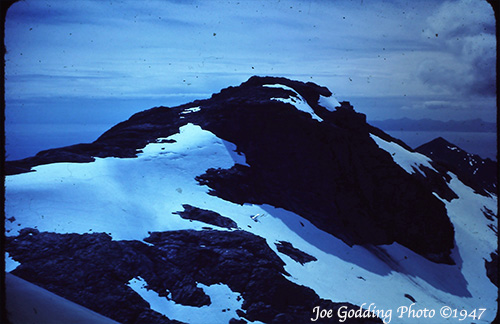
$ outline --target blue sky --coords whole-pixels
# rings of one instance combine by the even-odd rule
[[[404,117],[460,120],[478,118],[490,121],[496,119],[495,70],[495,23],[492,8],[484,0],[422,1],[311,0],[305,1],[276,0],[224,1],[169,1],[25,0],[15,4],[9,9],[5,23],[6,66],[5,70],[7,151],[21,142],[29,139],[30,133],[67,140],[91,141],[108,128],[138,111],[160,105],[170,106],[205,98],[225,87],[239,84],[253,75],[276,75],[326,85],[338,99],[351,101],[357,110],[367,114],[369,120]],[[75,137],[62,135],[69,128]]]

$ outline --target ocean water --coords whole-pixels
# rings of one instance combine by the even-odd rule
[[[7,161],[23,159],[23,158],[30,157],[43,150],[62,147],[82,143],[90,143],[97,139],[97,138],[112,126],[105,124],[60,124],[56,125],[44,124],[17,124],[13,125],[5,124],[5,151]]]
[[[17,125],[6,125],[6,160],[16,160],[32,156],[43,150],[76,144],[81,143],[88,143],[92,142],[113,125],[107,124],[87,124],[83,125],[75,124],[56,125],[40,124],[19,124]],[[415,148],[440,136],[470,153],[477,154],[484,158],[488,158],[497,160],[497,133],[471,132],[446,132],[424,131],[386,131],[392,136],[402,140],[411,147]]]
[[[426,143],[438,137],[441,137],[468,152],[473,154],[477,154],[483,158],[489,158],[493,160],[497,160],[497,134],[490,132],[447,132],[425,131],[385,131],[390,135],[403,141],[412,148],[416,148],[421,145]]]

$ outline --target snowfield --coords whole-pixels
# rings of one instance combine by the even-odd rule
[[[332,112],[335,111],[336,107],[340,107],[341,105],[333,95],[329,97],[327,97],[320,95],[320,100],[319,98],[318,104],[322,106],[327,109],[327,110]]]
[[[148,231],[164,231],[188,229],[202,230],[207,224],[182,218],[174,213],[183,210],[183,203],[214,211],[235,221],[239,228],[265,238],[268,244],[286,264],[285,269],[290,275],[289,280],[310,287],[322,298],[367,306],[373,303],[378,310],[392,310],[391,323],[490,323],[496,315],[497,289],[486,276],[484,259],[490,260],[489,254],[495,250],[497,238],[488,225],[495,224],[484,216],[482,210],[485,206],[497,213],[497,199],[480,196],[464,185],[453,174],[449,186],[460,198],[445,203],[450,218],[455,228],[456,245],[453,254],[456,266],[433,263],[398,244],[375,247],[349,246],[339,239],[317,228],[299,215],[269,205],[235,204],[208,194],[209,188],[198,184],[194,177],[202,174],[209,168],[229,168],[236,163],[245,164],[245,157],[235,152],[235,145],[224,141],[197,125],[189,124],[180,128],[180,133],[168,137],[173,143],[160,141],[148,144],[136,159],[98,158],[93,163],[57,163],[35,167],[36,172],[6,176],[6,218],[15,217],[14,222],[6,221],[6,235],[16,235],[20,229],[27,227],[58,233],[79,233],[102,232],[109,233],[114,240],[142,240],[148,236]],[[135,278],[128,283],[152,308],[172,319],[194,323],[201,323],[208,318],[216,322],[239,317],[233,312],[240,307],[243,300],[225,285],[203,286],[214,304],[193,311],[193,307],[180,305],[144,288],[146,282],[141,278]],[[392,155],[395,162],[409,173],[418,172],[421,164],[433,170],[428,158],[420,154],[409,152],[395,143],[389,143],[372,135],[377,144]],[[286,241],[319,260],[302,265],[276,249],[277,241]],[[438,312],[445,306],[469,312],[481,308],[487,309],[480,319],[460,321],[456,318],[443,319]],[[397,308],[414,304],[408,295],[416,301],[412,309],[436,310],[434,317],[424,319],[405,316],[398,318]],[[16,266],[15,261],[6,256],[12,269]],[[308,106],[299,95],[297,100]],[[197,109],[193,108],[185,113],[194,113]],[[317,120],[312,109],[308,113]],[[228,230],[209,225],[218,230]]]
[[[273,100],[279,101],[290,104],[299,110],[310,114],[312,118],[322,123],[323,119],[318,116],[304,98],[297,92],[292,88],[284,85],[278,84],[267,84],[263,87],[280,88],[294,92],[294,98],[292,95],[288,98],[270,98]]]
[[[424,155],[416,152],[410,152],[398,144],[394,142],[388,142],[376,136],[377,135],[370,134],[371,137],[377,144],[381,149],[389,153],[392,157],[395,163],[402,167],[407,173],[412,174],[417,171],[425,177],[425,173],[419,167],[423,166],[437,172],[434,167],[430,163],[431,159]]]
[[[241,308],[243,300],[240,294],[232,292],[227,285],[219,284],[208,286],[198,283],[198,287],[202,288],[206,294],[210,296],[211,301],[211,305],[199,307],[180,305],[171,300],[161,297],[156,292],[147,289],[145,280],[141,277],[130,280],[129,286],[141,296],[145,300],[149,303],[152,309],[166,316],[186,323],[195,324],[203,324],[207,323],[207,319],[215,323],[227,323],[232,318],[239,318],[235,311]],[[251,323],[260,324],[259,320]]]

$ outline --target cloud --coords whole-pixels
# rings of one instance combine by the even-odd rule
[[[496,91],[496,77],[495,73],[496,51],[495,22],[492,9],[486,1],[472,0],[461,0],[443,3],[434,14],[427,19],[429,27],[422,33],[435,48],[443,53],[442,57],[436,56],[432,59],[427,59],[420,64],[417,75],[426,85],[439,92],[460,92],[468,95],[479,96],[494,96]]]
[[[426,118],[446,120],[454,120],[477,119],[479,115],[485,120],[490,121],[495,119],[495,110],[490,108],[495,106],[496,98],[483,96],[470,101],[464,100],[459,96],[447,95],[449,96],[438,95],[434,96],[411,98],[405,104],[400,106],[400,111],[403,112],[402,116],[413,118]],[[397,116],[398,114],[395,110],[392,115]]]
[[[401,109],[406,110],[422,111],[423,110],[435,110],[433,111],[442,110],[447,110],[449,111],[454,110],[458,110],[467,108],[467,104],[451,100],[447,101],[448,100],[429,100],[427,101],[420,101],[416,102],[411,105],[401,107]]]
[[[269,1],[197,2],[133,1],[108,2],[89,0],[75,1],[27,1],[16,4],[7,17],[6,30],[7,59],[6,74],[12,80],[12,75],[26,76],[22,82],[10,83],[8,95],[35,96],[37,91],[47,96],[74,95],[82,96],[86,92],[95,96],[120,96],[124,94],[137,94],[159,84],[180,85],[189,78],[200,78],[222,72],[232,76],[230,84],[238,84],[253,74],[291,76],[307,75],[307,80],[322,82],[333,86],[334,91],[345,94],[407,94],[415,88],[405,77],[405,89],[401,89],[402,82],[396,79],[406,74],[414,59],[411,52],[420,48],[422,42],[413,42],[421,30],[423,5],[412,9],[395,2],[385,1],[374,3],[359,1]],[[103,78],[86,82],[82,78],[87,71],[117,78]],[[46,87],[37,79],[29,80],[31,74],[46,75]],[[215,87],[203,87],[202,92],[218,91]],[[199,80],[188,80],[194,86],[200,86]],[[209,77],[201,86],[214,83]]]
[[[447,40],[457,37],[476,35],[482,33],[495,34],[495,23],[491,6],[485,0],[454,0],[443,3],[428,20],[429,28],[426,32],[435,37],[435,33],[439,33],[438,36],[444,36]]]
[[[428,101],[424,102],[424,108],[429,109],[439,109],[448,108],[452,105],[450,102],[441,100],[437,100],[433,101]],[[455,103],[454,108],[460,108],[464,106],[462,105],[456,105]]]
[[[202,1],[96,1],[27,0],[15,4],[9,11],[6,21],[6,99],[15,99],[72,97],[77,98],[163,98],[165,106],[173,104],[170,94],[210,94],[230,85],[237,85],[255,74],[282,76],[327,85],[338,97],[348,100],[353,96],[375,98],[381,103],[390,101],[388,95],[404,99],[408,96],[422,97],[439,92],[463,96],[472,93],[490,93],[495,71],[491,67],[492,53],[486,45],[496,42],[491,33],[490,12],[479,6],[474,8],[475,14],[469,17],[470,5],[463,1],[446,3],[456,11],[447,16],[445,3],[430,0],[413,2],[344,0],[334,1]],[[489,22],[481,25],[482,19]]]

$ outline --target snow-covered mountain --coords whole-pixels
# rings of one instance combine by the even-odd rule
[[[478,181],[442,153],[421,148],[418,152],[371,125],[347,102],[336,102],[328,88],[283,78],[254,77],[237,87],[228,87],[210,98],[175,107],[157,107],[139,113],[110,129],[94,142],[40,152],[35,157],[6,163],[6,251],[7,271],[122,323],[305,323],[309,322],[386,323],[491,323],[497,314],[497,193],[495,168],[487,169]],[[481,165],[480,157],[473,157]]]

